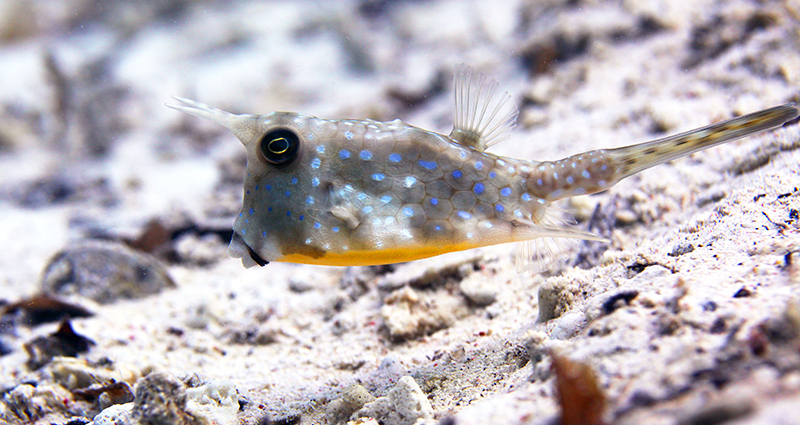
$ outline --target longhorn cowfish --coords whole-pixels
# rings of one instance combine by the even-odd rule
[[[243,144],[247,152],[243,205],[234,224],[234,233],[227,252],[248,267],[275,261],[335,266],[377,265],[409,261],[445,253],[510,242],[532,243],[542,238],[572,238],[604,241],[601,237],[564,225],[555,220],[551,203],[563,198],[605,191],[624,178],[654,166],[691,153],[783,125],[799,116],[798,107],[789,103],[669,137],[621,148],[593,150],[556,161],[539,161],[508,158],[486,152],[487,148],[508,138],[519,114],[508,93],[499,93],[497,82],[461,64],[455,71],[455,125],[449,136],[425,130],[398,120],[383,122],[371,120],[323,119],[301,113],[275,112],[264,115],[236,115],[183,98],[173,97],[183,104],[167,106],[209,120],[228,128]],[[530,247],[523,246],[516,261],[525,264]]]

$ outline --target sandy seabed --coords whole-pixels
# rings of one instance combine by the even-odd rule
[[[513,245],[502,245],[387,267],[334,268],[275,263],[249,270],[224,254],[232,223],[241,205],[244,149],[225,129],[163,107],[176,94],[238,113],[296,111],[327,118],[396,119],[447,134],[452,126],[452,77],[456,63],[466,63],[500,81],[521,110],[512,139],[491,150],[515,158],[553,160],[584,151],[641,142],[798,99],[800,81],[800,4],[792,1],[433,1],[157,2],[7,0],[0,3],[0,271],[0,423],[208,423],[555,424],[561,416],[552,363],[554,354],[589,367],[606,402],[597,424],[800,424],[800,201],[800,139],[797,124],[704,151],[628,178],[603,194],[573,198],[556,206],[575,215],[578,227],[602,234],[611,242],[564,245],[545,273],[516,274]]]

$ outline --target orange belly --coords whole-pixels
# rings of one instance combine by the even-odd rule
[[[349,251],[341,253],[327,253],[319,258],[314,258],[298,254],[292,254],[281,257],[277,262],[284,262],[332,266],[361,266],[391,264],[416,260],[452,252],[465,250],[485,246],[476,242],[464,242],[456,244],[417,245],[399,248],[392,248],[381,250],[371,250]]]

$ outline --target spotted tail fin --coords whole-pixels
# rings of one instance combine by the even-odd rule
[[[787,122],[796,118],[800,115],[800,111],[794,103],[789,103],[784,105],[774,107],[683,133],[644,143],[606,151],[608,155],[620,164],[618,171],[618,180],[652,167],[692,153],[780,126]]]

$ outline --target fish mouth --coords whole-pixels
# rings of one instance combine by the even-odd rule
[[[265,260],[248,245],[245,242],[245,247],[246,247],[251,258],[254,261],[261,267],[265,266],[265,265],[269,264],[269,262]]]
[[[245,268],[249,268],[257,265],[262,267],[270,263],[262,257],[246,243],[239,233],[234,232],[228,249],[228,253],[231,257],[242,259],[242,263]]]

